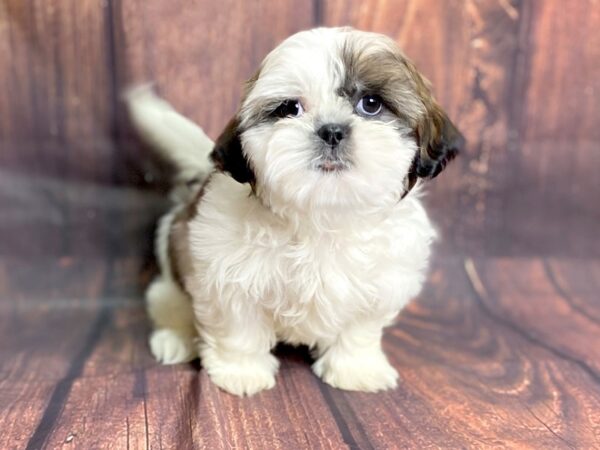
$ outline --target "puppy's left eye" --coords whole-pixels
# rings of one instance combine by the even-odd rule
[[[366,95],[361,98],[356,105],[356,110],[360,115],[367,116],[374,116],[378,115],[382,111],[383,103],[380,97],[375,95]]]
[[[290,118],[294,118],[302,116],[304,111],[302,106],[299,100],[285,100],[273,111],[272,115],[276,117],[283,118],[289,117]]]

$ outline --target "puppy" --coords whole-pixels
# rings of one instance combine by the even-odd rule
[[[180,184],[187,187],[174,207],[159,223],[156,245],[161,274],[147,290],[147,307],[155,328],[149,341],[153,355],[164,364],[181,363],[199,356],[213,383],[235,395],[250,395],[274,386],[279,363],[271,351],[278,341],[310,346],[315,358],[312,371],[325,382],[340,389],[374,392],[396,387],[398,375],[381,348],[382,331],[421,289],[436,234],[418,197],[421,180],[436,177],[464,143],[461,135],[433,98],[428,84],[391,38],[348,28],[321,28],[294,34],[272,51],[246,85],[240,108],[214,145],[198,128],[144,88],[131,91],[128,97],[134,124],[180,168]]]

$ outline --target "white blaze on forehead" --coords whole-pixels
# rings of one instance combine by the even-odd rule
[[[244,101],[241,117],[243,123],[248,116],[258,113],[256,109],[273,101],[294,98],[300,99],[304,104],[305,108],[309,109],[319,106],[315,104],[333,95],[343,82],[344,68],[341,53],[347,30],[339,28],[321,28],[298,33],[285,40],[266,57],[261,67],[259,76]]]

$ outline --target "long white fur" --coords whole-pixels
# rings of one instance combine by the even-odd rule
[[[348,29],[318,29],[292,36],[266,58],[260,77],[241,108],[242,123],[249,123],[260,99],[283,95],[303,99],[305,116],[250,127],[242,136],[243,146],[257,175],[256,194],[226,174],[214,173],[205,189],[198,212],[189,225],[188,249],[192,257],[193,275],[185,277],[185,289],[191,296],[198,337],[197,345],[189,331],[193,319],[166,266],[162,277],[148,290],[149,309],[158,331],[153,334],[151,344],[154,356],[166,363],[184,362],[198,352],[211,379],[224,390],[239,395],[250,395],[273,386],[279,363],[270,352],[278,341],[309,345],[317,358],[312,370],[327,383],[343,389],[373,391],[395,387],[398,376],[381,349],[382,330],[421,289],[435,232],[415,190],[400,201],[404,179],[417,148],[413,139],[392,119],[390,123],[360,120],[335,92],[343,70],[338,51]],[[344,173],[326,174],[313,169],[314,123],[319,120],[351,120],[354,166]],[[171,130],[142,128],[168,151],[180,154]],[[159,231],[159,248],[168,234],[168,216]],[[185,157],[174,156],[185,167]],[[200,137],[200,130],[188,134]]]

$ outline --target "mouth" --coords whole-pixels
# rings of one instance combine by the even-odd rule
[[[318,162],[316,166],[320,171],[327,173],[335,172],[339,172],[347,169],[347,164],[339,159],[334,160],[330,159],[325,159]]]

